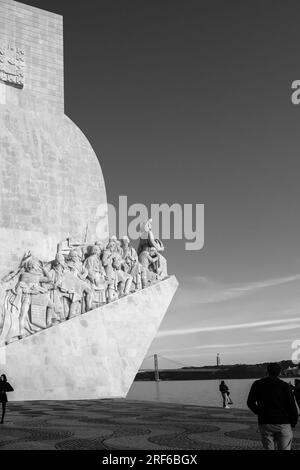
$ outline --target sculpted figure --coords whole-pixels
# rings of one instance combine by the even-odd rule
[[[1,280],[2,285],[13,282],[17,277],[20,274],[24,272],[26,263],[32,256],[31,252],[30,251],[26,253],[25,253],[17,269],[12,271]]]
[[[68,255],[66,261],[66,269],[64,273],[60,289],[65,292],[65,296],[69,301],[69,312],[68,319],[69,319],[84,312],[92,309],[93,296],[93,292],[89,284],[86,280],[88,272],[84,267],[79,253],[75,250],[71,250]]]
[[[51,326],[52,311],[53,305],[50,299],[49,291],[49,287],[51,280],[47,272],[42,265],[37,259],[32,257],[25,264],[23,272],[20,275],[16,287],[7,293],[7,298],[5,304],[6,311],[10,312],[15,319],[18,318],[18,336],[21,338],[27,336],[47,327]],[[15,327],[15,325],[10,326]]]
[[[141,269],[136,250],[131,246],[129,238],[125,235],[122,240],[122,257],[124,261],[123,267],[124,271],[130,274],[133,278],[133,282],[135,286],[136,290],[141,289]]]
[[[25,254],[18,267],[0,280],[0,342],[10,342],[37,332],[52,325],[57,322],[61,322],[111,301],[129,294],[133,286],[137,290],[167,277],[167,263],[162,254],[164,247],[160,239],[155,239],[152,230],[152,223],[151,219],[141,225],[140,241],[137,252],[131,245],[128,237],[123,237],[122,242],[118,241],[116,236],[111,237],[105,250],[101,241],[97,241],[92,247],[87,244],[77,246],[70,251],[70,244],[69,239],[67,246],[63,247],[65,240],[58,245],[57,253],[54,261],[43,263],[37,259],[29,252]]]
[[[113,260],[112,267],[114,270],[116,274],[117,283],[119,295],[119,297],[125,296],[129,294],[131,290],[133,279],[132,275],[128,273],[123,270],[124,262],[123,258],[122,258],[121,254],[117,253],[116,253]]]
[[[99,250],[99,258],[102,264],[102,259],[104,250],[104,246],[102,241],[96,241],[95,246],[97,246]]]
[[[108,287],[107,292],[108,302],[110,302],[121,296],[128,295],[130,291],[133,279],[131,275],[122,270],[122,268],[124,261],[117,247],[117,241],[116,237],[112,237],[109,242],[105,250],[104,250],[102,262],[105,269],[108,282]]]
[[[167,263],[166,258],[161,255],[161,252],[165,250],[163,243],[159,239],[155,239],[156,248],[152,247],[155,249],[156,255],[154,256],[158,256],[158,259],[156,263],[156,267],[155,271],[158,275],[159,280],[162,280],[168,277],[167,268]]]
[[[160,254],[165,250],[164,246],[160,240],[155,238],[152,231],[152,219],[150,219],[141,225],[140,236],[140,240],[137,252],[138,256],[143,252],[145,248],[155,248],[157,257],[158,255],[156,270],[160,280],[164,279],[168,276],[167,269],[167,262],[165,258]]]
[[[100,258],[101,252],[99,245],[95,245],[88,248],[88,256],[84,264],[84,268],[87,273],[87,279],[91,287],[94,291],[94,302],[97,306],[101,304],[106,303],[106,290],[107,284],[106,277],[106,273]]]
[[[113,259],[115,255],[116,251],[116,245],[114,237],[110,238],[108,243],[106,247],[103,252],[102,257],[102,263],[107,275],[107,271],[108,267],[112,265]]]
[[[66,258],[66,265],[68,269],[76,275],[76,277],[84,279],[86,278],[87,273],[84,271],[82,258],[78,251],[72,248]]]
[[[18,282],[19,277],[25,270],[25,265],[27,261],[31,258],[31,251],[25,253],[21,261],[16,269],[9,272],[9,274],[2,278],[0,284],[0,300],[1,304],[0,315],[0,339],[4,342],[9,336],[14,337],[18,339],[20,331],[19,330],[19,312],[15,310],[9,300],[13,300],[15,297],[15,289]]]
[[[112,236],[103,253],[102,258],[102,263],[105,270],[107,281],[107,301],[110,302],[118,298],[118,287],[116,274],[112,266],[115,254],[115,240]]]
[[[115,248],[116,253],[120,255],[122,258],[123,253],[122,244],[119,240],[116,240],[115,245],[116,245]]]
[[[49,275],[53,283],[53,287],[50,293],[50,297],[53,304],[54,316],[53,321],[64,321],[68,318],[69,314],[69,305],[67,299],[70,298],[69,294],[62,288],[65,273],[67,268],[64,257],[59,250],[54,261],[50,264],[50,268]]]
[[[105,282],[105,271],[103,267],[102,263],[100,259],[100,250],[97,245],[89,247],[88,252],[87,258],[84,263],[84,269],[87,273],[87,278],[90,282],[92,286],[101,287]]]
[[[141,267],[141,281],[143,289],[155,282],[159,279],[158,275],[156,272],[156,264],[158,261],[158,254],[155,248],[153,247],[150,248],[145,246],[143,251],[139,254],[139,260]]]

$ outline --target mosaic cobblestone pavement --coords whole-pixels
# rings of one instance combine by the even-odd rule
[[[151,402],[121,400],[111,400],[56,402],[40,402],[8,403],[6,422],[0,426],[0,450],[88,450],[139,449],[148,450],[152,449],[161,450],[222,450],[231,449],[242,450],[261,449],[256,417],[246,410],[214,408]],[[293,449],[300,449],[300,423],[294,431]]]

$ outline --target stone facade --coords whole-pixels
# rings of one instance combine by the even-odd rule
[[[10,331],[12,324],[23,325],[24,318],[27,321],[30,309],[31,324],[36,326],[37,317],[47,320],[47,307],[54,312],[58,302],[44,303],[48,290],[41,285],[45,282],[52,283],[54,293],[63,292],[68,295],[67,302],[73,307],[78,297],[86,301],[86,307],[75,313],[78,316],[69,315],[61,323],[44,321],[37,331],[30,331],[31,336],[19,333],[8,338],[4,335],[0,348],[0,373],[6,373],[16,391],[9,397],[14,400],[68,400],[125,397],[165,314],[177,288],[177,279],[167,277],[167,271],[162,269],[164,256],[153,257],[152,262],[158,266],[154,277],[159,282],[147,288],[149,274],[144,265],[139,273],[129,274],[123,270],[110,240],[110,248],[106,250],[106,292],[116,291],[113,297],[108,296],[107,301],[112,302],[101,306],[100,296],[97,302],[89,306],[87,300],[99,285],[92,287],[80,284],[81,270],[76,268],[75,254],[68,253],[68,262],[63,255],[62,241],[71,238],[67,246],[106,244],[108,237],[106,190],[98,159],[88,141],[76,125],[64,114],[63,25],[61,16],[9,0],[0,0],[0,330]],[[80,285],[81,297],[72,284],[69,290],[62,284],[58,273],[59,269],[53,262],[54,259],[65,272],[65,261]],[[134,294],[129,294],[133,279],[141,274],[142,286]],[[44,262],[52,260],[51,267],[56,266],[58,278],[50,278]],[[20,260],[32,259],[20,267]],[[120,285],[125,284],[125,289],[119,292]],[[14,287],[6,284],[15,282]]]
[[[10,0],[0,0],[0,50],[5,51],[0,58],[5,56],[8,47],[21,51],[24,59],[23,86],[15,86],[12,79],[10,84],[6,79],[5,66],[0,62],[0,278],[13,268],[26,251],[30,250],[43,260],[55,256],[57,241],[70,235],[81,242],[85,236],[88,242],[93,242],[97,238],[106,240],[108,235],[107,216],[98,216],[98,206],[106,208],[106,192],[102,172],[97,158],[90,144],[79,129],[64,113],[63,36],[63,22],[61,16]]]
[[[8,398],[13,401],[34,400],[63,400],[92,399],[114,397],[125,397],[148,350],[178,286],[176,278],[171,277],[166,280],[100,308],[89,312],[15,343],[0,349],[0,361],[1,373],[6,373],[15,390]]]
[[[0,0],[0,47],[5,47],[9,44],[21,49],[24,53],[26,67],[24,81],[24,90],[16,92],[13,87],[6,87],[5,92],[7,102],[18,106],[26,110],[30,109],[34,111],[45,111],[50,114],[64,114],[64,73],[63,50],[63,18],[58,15],[10,0]],[[4,100],[2,95],[2,105]]]

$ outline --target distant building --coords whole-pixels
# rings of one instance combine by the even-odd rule
[[[292,367],[290,366],[286,369],[283,370],[281,375],[287,377],[295,377],[300,376],[300,365],[298,366]]]

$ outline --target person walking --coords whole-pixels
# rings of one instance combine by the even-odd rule
[[[298,413],[293,393],[289,384],[279,379],[281,368],[278,363],[270,363],[267,367],[267,376],[253,383],[248,396],[247,405],[252,412],[258,416],[258,422],[261,435],[262,445],[265,450],[291,450],[293,435],[292,429],[296,426],[298,419]]]
[[[2,403],[2,416],[0,424],[3,424],[6,410],[7,396],[6,392],[11,392],[15,390],[13,388],[8,382],[5,374],[2,374],[0,378],[0,403]]]
[[[219,390],[221,393],[223,400],[223,408],[229,409],[230,408],[229,404],[231,400],[230,401],[229,394],[230,394],[229,389],[225,382],[223,381],[221,381],[219,388]]]

